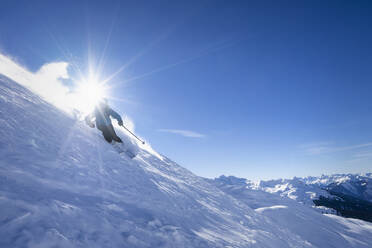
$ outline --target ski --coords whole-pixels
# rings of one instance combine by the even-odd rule
[[[119,143],[113,141],[113,144],[112,145],[116,151],[120,154],[124,154],[128,156],[128,157],[132,159],[137,155],[128,149],[124,147],[123,148],[123,144]]]

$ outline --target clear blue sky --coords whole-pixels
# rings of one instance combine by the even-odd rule
[[[121,100],[111,102],[120,113],[129,115],[136,123],[136,132],[150,142],[155,149],[201,176],[214,177],[223,174],[258,179],[313,175],[327,173],[371,171],[372,153],[372,102],[371,98],[372,82],[372,1],[139,1],[4,1],[0,1],[0,51],[13,57],[34,72],[47,62],[66,61],[72,65],[71,75],[76,67],[86,70],[88,59],[98,61],[103,57],[105,62],[102,75],[109,76],[124,65],[129,64],[109,82],[114,86],[113,96]]]

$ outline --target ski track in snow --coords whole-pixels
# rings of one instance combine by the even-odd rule
[[[190,247],[346,247],[371,247],[372,228],[370,223],[319,214],[293,201],[280,199],[266,192],[242,191],[247,198],[240,200],[232,189],[220,188],[207,180],[197,176],[163,156],[159,155],[148,146],[139,144],[125,133],[119,133],[127,147],[138,154],[134,159],[118,154],[110,144],[106,143],[96,129],[92,129],[46,102],[20,85],[0,75],[0,247]],[[270,206],[272,211],[256,211]]]
[[[287,208],[287,206],[279,205],[274,205],[276,206],[264,207],[263,207],[255,209],[256,212],[261,213],[268,210],[282,209]]]

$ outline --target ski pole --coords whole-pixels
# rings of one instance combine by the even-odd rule
[[[123,125],[121,126],[125,129],[136,138],[143,144],[145,144],[145,142],[137,137],[137,136],[128,129]]]

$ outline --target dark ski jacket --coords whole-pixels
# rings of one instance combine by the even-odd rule
[[[106,104],[98,104],[100,105],[96,106],[93,112],[85,118],[85,122],[86,121],[88,125],[92,126],[92,121],[95,117],[95,123],[98,128],[102,126],[108,126],[112,125],[110,116],[117,120],[119,124],[122,123],[122,119],[118,113],[113,110]]]

